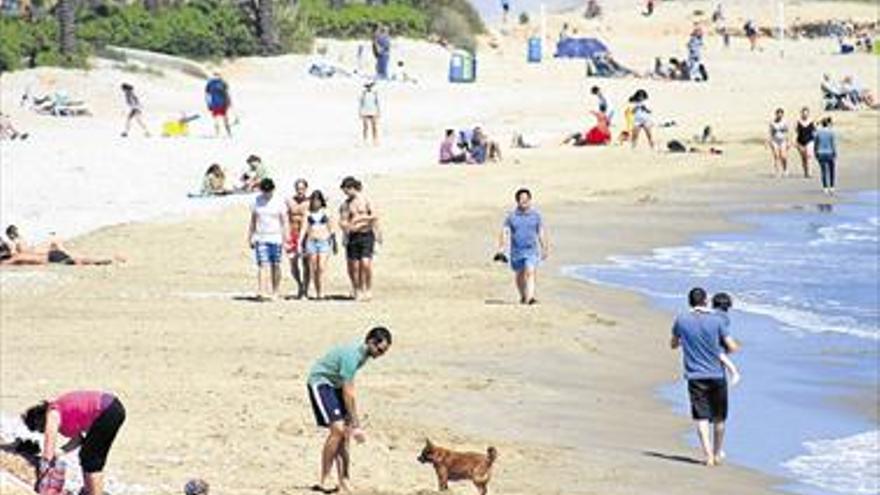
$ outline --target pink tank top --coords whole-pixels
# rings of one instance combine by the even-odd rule
[[[94,422],[114,400],[113,395],[98,391],[75,391],[62,395],[49,404],[49,409],[58,411],[60,415],[60,421],[59,432],[66,437],[72,438],[88,431]]]

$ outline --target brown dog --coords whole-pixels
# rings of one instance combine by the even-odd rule
[[[471,452],[460,453],[436,446],[428,439],[424,448],[418,458],[420,463],[430,463],[434,466],[438,479],[439,489],[443,491],[448,489],[448,481],[471,480],[477,488],[480,495],[486,495],[488,491],[487,486],[491,477],[491,468],[497,457],[497,450],[493,447],[489,447],[486,454],[475,453]]]

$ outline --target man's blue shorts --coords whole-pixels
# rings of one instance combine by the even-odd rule
[[[307,388],[317,426],[329,427],[332,423],[345,420],[347,414],[342,393],[342,389],[335,388],[328,384],[321,384],[313,385],[309,384]]]
[[[533,269],[537,267],[539,263],[540,257],[537,252],[526,252],[524,253],[512,253],[510,264],[513,271],[518,272],[528,269]]]
[[[282,245],[278,243],[256,242],[254,248],[256,264],[259,266],[266,264],[281,264],[282,249]]]

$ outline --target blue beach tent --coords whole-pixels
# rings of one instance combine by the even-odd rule
[[[593,59],[597,54],[609,52],[607,46],[599,40],[595,38],[568,38],[557,43],[556,52],[554,56],[558,58],[576,58]]]

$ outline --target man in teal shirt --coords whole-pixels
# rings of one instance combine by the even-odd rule
[[[307,387],[317,425],[330,430],[322,452],[321,475],[320,484],[313,486],[313,490],[325,493],[333,493],[339,490],[348,492],[349,463],[348,442],[349,435],[360,443],[365,441],[365,433],[361,428],[355,402],[354,378],[358,370],[371,358],[378,358],[387,352],[392,342],[391,332],[383,327],[374,327],[368,332],[364,341],[335,347],[315,363],[310,370]],[[339,476],[339,486],[335,488],[328,488],[326,482],[335,460]]]

